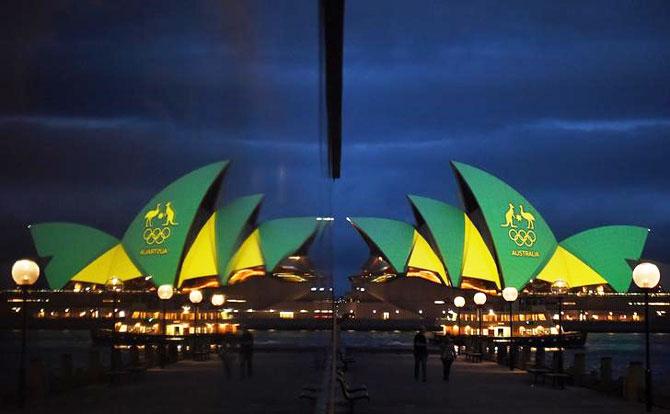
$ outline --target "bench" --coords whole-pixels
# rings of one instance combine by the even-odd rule
[[[546,378],[550,378],[552,381],[552,387],[556,387],[557,386],[561,388],[559,389],[564,389],[566,380],[570,377],[570,375],[566,373],[553,372],[549,372],[544,374],[545,379]]]
[[[354,406],[357,401],[365,399],[369,402],[370,398],[366,387],[350,388],[343,377],[338,375],[337,382],[339,383],[342,395],[348,404],[350,413],[354,413]]]
[[[534,368],[529,368],[525,371],[533,375],[533,385],[536,385],[539,377],[543,378],[543,384],[544,382],[544,375],[551,372],[548,368],[538,367]]]
[[[148,369],[144,366],[143,366],[135,365],[137,366],[132,366],[128,368],[127,369],[128,373],[132,379],[138,379],[142,377],[146,371]]]
[[[210,352],[208,351],[197,351],[193,352],[193,359],[196,361],[205,361],[210,359]]]
[[[366,385],[361,385],[354,387],[352,387],[347,383],[345,375],[341,369],[337,371],[336,381],[338,382],[340,390],[345,401],[349,406],[349,411],[353,413],[355,401],[364,399],[370,402],[370,399]],[[319,394],[323,389],[319,386],[303,386],[302,391],[298,398],[300,399],[317,400]]]
[[[121,384],[125,381],[123,380],[128,378],[130,374],[129,371],[125,370],[116,370],[112,371],[108,371],[107,374],[108,378],[109,377],[111,385],[112,384]]]
[[[478,363],[482,361],[482,353],[476,352],[467,352],[465,353],[466,357],[466,361],[473,362],[473,363],[476,362]]]
[[[345,382],[346,388],[349,392],[354,392],[363,391],[367,392],[367,386],[361,384],[355,387],[350,387],[346,380],[345,374],[342,370],[338,369],[337,372],[337,378],[341,379]],[[314,399],[310,394],[318,392],[322,390],[322,386],[310,385],[306,385],[302,387],[302,392],[299,398],[303,398]]]
[[[349,365],[355,363],[355,359],[353,357],[347,356],[344,352],[340,351],[338,351],[338,360],[342,365],[344,371],[346,372],[348,369]]]

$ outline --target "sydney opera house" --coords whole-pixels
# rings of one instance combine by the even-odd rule
[[[589,287],[600,287],[613,292],[628,292],[632,280],[630,263],[640,259],[649,230],[643,227],[624,225],[613,225],[586,230],[559,242],[543,217],[526,198],[498,178],[472,166],[455,162],[453,166],[464,206],[463,210],[436,200],[413,195],[408,196],[416,219],[416,225],[382,218],[354,217],[348,219],[370,247],[371,257],[360,276],[374,283],[386,282],[399,277],[420,278],[445,287],[468,288],[493,291],[508,287],[531,291],[541,291],[559,279],[566,281],[571,289],[583,289]]]
[[[507,287],[514,287],[523,293],[521,301],[526,308],[545,303],[552,284],[558,280],[566,282],[572,298],[567,304],[568,319],[585,320],[589,310],[606,310],[605,317],[632,320],[638,316],[639,307],[631,307],[625,294],[631,287],[633,266],[640,260],[649,232],[647,228],[629,225],[614,225],[589,229],[559,241],[539,211],[520,193],[501,180],[482,170],[463,163],[453,162],[452,166],[460,192],[463,209],[433,199],[412,195],[408,196],[415,219],[415,224],[385,218],[369,217],[352,217],[348,219],[368,246],[370,254],[359,273],[350,277],[354,289],[348,312],[361,318],[382,314],[393,318],[395,312],[380,311],[382,303],[393,303],[398,310],[410,310],[429,318],[446,316],[454,312],[453,299],[458,294],[470,299],[467,308],[472,309],[471,292],[482,291],[490,295],[488,305],[499,310],[503,304],[498,292]],[[603,295],[608,295],[607,304],[603,303]]]
[[[229,162],[224,161],[202,167],[175,180],[154,196],[139,211],[120,238],[81,224],[58,222],[39,223],[29,226],[40,264],[52,294],[47,291],[35,292],[38,301],[51,302],[40,309],[36,316],[43,319],[89,319],[111,315],[110,301],[105,293],[106,285],[113,277],[123,281],[122,309],[133,310],[126,316],[142,330],[154,325],[160,305],[157,295],[157,287],[171,285],[177,294],[170,302],[167,318],[186,330],[182,320],[194,318],[188,295],[191,290],[206,288],[207,299],[200,305],[202,320],[232,319],[234,313],[257,309],[267,309],[272,305],[288,301],[295,305],[308,295],[311,306],[324,307],[319,303],[333,294],[324,288],[316,266],[308,255],[311,246],[330,219],[318,217],[284,217],[257,222],[263,196],[258,194],[239,197],[218,206],[219,193]],[[226,304],[211,304],[209,295],[225,297]]]
[[[169,284],[177,288],[200,287],[215,287],[233,285],[254,277],[272,277],[290,281],[305,281],[314,277],[314,272],[306,253],[321,224],[317,217],[298,217],[274,219],[257,224],[256,220],[263,195],[251,195],[233,200],[219,208],[214,207],[228,162],[221,162],[203,167],[180,178],[166,187],[149,201],[132,221],[120,239],[93,228],[73,223],[43,223],[31,225],[30,229],[39,256],[48,261],[44,270],[50,287],[54,289],[92,285],[104,285],[109,278],[118,276],[123,282],[157,286]]]
[[[199,307],[204,319],[299,319],[320,322],[332,318],[332,284],[321,276],[314,244],[332,217],[288,217],[257,222],[263,195],[248,195],[221,203],[219,194],[229,162],[225,161],[202,167],[181,177],[150,199],[139,211],[120,238],[81,224],[55,222],[34,224],[29,227],[49,287],[60,294],[51,297],[51,305],[40,309],[39,317],[56,319],[94,313],[107,282],[114,277],[124,281],[125,303],[133,309],[127,324],[140,323],[139,330],[149,329],[161,305],[156,294],[158,286],[171,285],[177,294],[170,304],[169,318],[186,333],[190,328],[182,320],[190,318],[188,292],[205,288],[207,296],[224,295],[227,299],[224,314],[207,300]],[[588,310],[609,312],[602,315],[623,321],[635,320],[639,306],[630,306],[625,294],[631,286],[631,266],[640,260],[650,230],[639,226],[615,225],[586,230],[559,242],[540,212],[523,196],[501,180],[471,165],[452,163],[462,202],[462,209],[431,198],[409,195],[415,224],[385,218],[353,217],[348,219],[368,246],[371,254],[358,273],[350,277],[352,289],[339,303],[337,312],[347,318],[396,321],[454,319],[453,298],[459,294],[469,299],[463,312],[473,312],[471,297],[477,290],[489,294],[488,307],[501,308],[500,290],[512,286],[523,293],[518,305],[529,309],[542,302],[554,281],[565,280],[575,300],[565,302],[568,319],[583,320]],[[605,294],[610,298],[606,304],[592,298]],[[622,300],[622,306],[612,305],[612,300]]]

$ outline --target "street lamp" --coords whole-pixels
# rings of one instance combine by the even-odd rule
[[[112,277],[106,281],[105,286],[106,290],[112,294],[112,322],[111,331],[110,364],[110,370],[113,374],[117,370],[119,358],[116,348],[116,324],[118,295],[123,289],[123,281],[117,277]]]
[[[158,296],[161,301],[162,307],[162,328],[163,342],[165,338],[166,334],[166,302],[171,299],[174,293],[173,288],[171,284],[165,284],[158,287],[157,292]],[[165,363],[165,351],[164,344],[162,343],[160,348],[161,352],[160,363],[160,367],[164,369]]]
[[[211,298],[211,302],[214,307],[217,308],[216,311],[216,318],[217,326],[216,331],[218,334],[219,327],[218,322],[219,324],[219,309],[217,309],[225,303],[225,296],[222,294],[213,294]]]
[[[482,335],[483,331],[482,326],[482,316],[481,312],[482,306],[486,303],[487,297],[483,292],[477,292],[474,296],[473,300],[477,307],[478,329],[479,339],[480,343],[479,347],[480,354],[483,350]]]
[[[650,361],[650,343],[649,339],[650,333],[649,306],[649,291],[657,286],[660,280],[660,272],[657,266],[651,263],[640,263],[633,269],[633,280],[636,285],[643,290],[645,298],[645,340],[646,362],[645,378],[646,404],[646,410],[649,412],[652,408],[652,379]]]
[[[195,333],[193,337],[193,345],[194,357],[199,350],[199,344],[197,340],[198,330],[198,304],[202,301],[203,297],[202,292],[197,289],[192,289],[189,294],[189,300],[194,306],[194,328]]]
[[[218,307],[223,305],[225,301],[225,298],[223,294],[213,294],[211,300],[212,305],[216,307]]]
[[[201,291],[197,289],[194,289],[190,291],[189,296],[189,300],[194,306],[194,320],[195,330],[197,334],[198,324],[198,304],[200,304],[201,303],[203,299],[203,295]]]
[[[559,319],[558,335],[559,349],[558,372],[561,373],[563,372],[563,301],[564,295],[569,291],[569,286],[567,282],[561,279],[557,279],[551,286],[551,293],[557,296],[559,305],[558,313]]]
[[[456,296],[453,301],[454,305],[457,309],[457,318],[458,334],[460,337],[461,333],[461,325],[460,321],[461,317],[461,308],[463,308],[465,304],[465,298],[461,296]]]
[[[15,262],[12,268],[12,277],[14,281],[18,286],[21,291],[22,301],[22,309],[23,313],[22,320],[21,347],[20,357],[19,380],[18,388],[19,390],[19,405],[21,409],[25,406],[26,392],[25,394],[26,362],[27,323],[28,305],[27,299],[29,287],[35,284],[40,274],[39,266],[33,261],[24,259]]]
[[[518,290],[513,287],[507,287],[502,290],[502,295],[504,299],[509,305],[509,310],[510,338],[509,366],[510,370],[514,370],[514,361],[513,354],[514,350],[513,329],[513,302],[517,301],[518,295]]]

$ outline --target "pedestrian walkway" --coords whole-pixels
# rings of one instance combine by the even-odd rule
[[[461,414],[476,413],[502,414],[507,413],[532,413],[537,412],[562,414],[571,413],[590,414],[613,414],[640,413],[644,411],[643,404],[630,402],[583,388],[569,387],[564,390],[554,389],[548,386],[532,386],[532,380],[526,372],[516,370],[511,373],[508,368],[489,362],[475,364],[465,362],[461,359],[454,363],[449,384],[441,379],[442,369],[438,356],[430,356],[428,362],[428,381],[424,383],[414,381],[414,362],[411,354],[354,354],[356,362],[347,373],[351,385],[366,384],[372,401],[357,403],[355,409],[356,414],[386,414],[390,413],[407,414],[448,412]],[[668,410],[654,410],[658,413],[670,413]],[[337,412],[347,412],[343,405]]]
[[[317,383],[320,378],[317,353],[258,352],[254,356],[253,378],[240,380],[238,366],[234,365],[234,378],[226,380],[220,359],[216,358],[204,362],[182,361],[163,370],[151,368],[144,378],[118,386],[100,385],[79,388],[31,405],[28,412],[39,414],[101,413],[117,414],[218,413],[233,412],[239,414],[305,413],[310,412],[309,402],[297,398],[304,384]],[[510,372],[507,368],[488,362],[479,364],[467,363],[460,359],[452,366],[451,381],[447,383],[441,380],[441,362],[435,354],[428,358],[428,382],[415,382],[413,374],[413,358],[411,354],[371,353],[355,353],[355,360],[346,375],[351,385],[366,384],[371,398],[370,403],[364,401],[356,404],[356,414],[480,413],[496,414],[538,412],[547,413],[622,414],[643,412],[645,406],[583,388],[569,387],[565,390],[554,389],[548,386],[533,386],[528,374],[521,371]],[[336,412],[347,412],[346,407],[340,403]],[[670,413],[666,410],[654,409],[656,413]]]
[[[51,397],[45,401],[30,406],[28,412],[39,414],[107,413],[111,414],[224,413],[282,413],[293,414],[305,411],[304,402],[297,399],[303,384],[313,381],[313,377],[318,377],[314,352],[292,353],[258,353],[254,355],[253,378],[241,380],[236,362],[233,369],[234,379],[225,379],[221,361],[217,357],[201,362],[186,360],[169,366],[164,370],[156,368],[147,371],[144,377],[128,384],[110,386],[105,384],[81,388],[59,395]]]

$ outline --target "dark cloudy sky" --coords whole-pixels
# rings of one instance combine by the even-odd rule
[[[214,1],[193,3],[180,1],[57,1],[45,2],[16,1],[5,8],[7,20],[0,31],[0,206],[0,262],[6,263],[32,252],[25,225],[42,221],[72,221],[92,225],[119,237],[144,203],[165,184],[189,170],[222,158],[233,162],[223,188],[223,199],[259,192],[266,193],[261,219],[291,215],[334,215],[335,277],[339,292],[367,256],[367,248],[343,218],[347,216],[373,215],[412,220],[405,195],[411,192],[458,204],[456,186],[448,162],[453,159],[475,164],[506,180],[529,198],[561,239],[586,228],[609,224],[637,224],[652,228],[645,255],[670,262],[670,3],[664,1],[540,2],[352,1],[346,3],[342,179],[333,184],[324,177],[323,127],[320,116],[319,14],[314,1]]]

